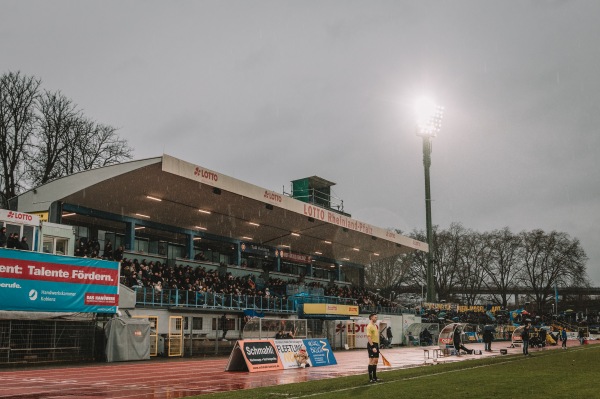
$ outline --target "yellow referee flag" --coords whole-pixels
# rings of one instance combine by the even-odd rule
[[[384,366],[390,366],[391,368],[391,363],[383,356],[384,355],[380,353],[380,356],[382,360]]]

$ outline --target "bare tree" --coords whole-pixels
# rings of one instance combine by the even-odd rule
[[[480,298],[486,275],[485,267],[489,264],[491,256],[491,249],[488,242],[488,234],[484,233],[483,234],[468,230],[464,236],[463,240],[458,273],[463,294],[464,294],[468,305],[474,305]]]
[[[411,263],[409,259],[406,255],[400,255],[379,260],[365,266],[364,274],[365,276],[365,286],[381,289],[381,294],[392,300],[396,298],[396,293],[399,292],[399,287],[409,281]]]
[[[35,104],[39,94],[38,90],[41,83],[39,79],[22,75],[18,72],[9,72],[0,76],[0,170],[2,178],[0,185],[0,206],[7,208],[8,200],[18,194],[24,185],[25,164],[25,157],[29,149],[34,132],[35,120]]]
[[[118,163],[131,158],[131,149],[128,145],[127,141],[118,137],[116,133],[117,129],[111,126],[100,124],[85,117],[79,117],[74,122],[69,132],[67,140],[64,144],[64,154],[58,159],[57,166],[63,176],[86,170]]]
[[[487,274],[484,280],[486,287],[492,291],[491,297],[494,302],[504,308],[508,307],[508,299],[510,295],[510,290],[516,286],[517,278],[520,274],[522,265],[521,265],[519,256],[521,245],[521,237],[513,234],[508,227],[503,228],[505,229],[492,231],[488,236],[487,242],[491,251],[490,261],[483,265]]]
[[[524,284],[532,290],[538,310],[542,310],[547,301],[552,297],[555,283],[559,286],[576,284],[581,285],[587,281],[585,270],[586,255],[577,239],[572,239],[565,233],[553,231],[548,234],[541,230],[520,233],[523,245],[521,259],[523,264],[522,275]]]
[[[517,287],[529,288],[533,293],[537,305],[540,311],[554,293],[554,285],[582,287],[589,285],[585,266],[587,259],[579,240],[570,238],[567,233],[557,232],[546,233],[540,229],[514,235],[508,227],[488,233],[481,233],[466,229],[458,223],[453,223],[447,231],[434,228],[434,265],[435,281],[438,299],[453,300],[458,293],[464,294],[469,305],[475,304],[483,299],[481,295],[485,286],[492,292],[491,298],[494,302],[504,307],[508,306],[508,299]],[[403,279],[403,285],[413,287],[425,284],[426,268],[426,254],[421,251],[416,251],[407,256],[409,265]],[[410,237],[422,241],[426,239],[423,231],[414,231]]]
[[[64,175],[64,171],[59,166],[59,161],[65,154],[66,149],[72,137],[72,131],[81,116],[74,103],[60,92],[53,92],[45,91],[38,101],[37,133],[33,152],[29,162],[29,176],[33,186],[38,186]]]
[[[460,277],[459,270],[463,248],[463,241],[467,230],[459,223],[452,223],[448,230],[440,230],[435,225],[433,229],[433,240],[434,248],[433,253],[435,286],[438,299],[449,299],[455,292],[456,285],[460,285]],[[427,260],[426,253],[419,251],[412,253],[412,275],[415,279],[415,283],[424,284],[426,280]],[[426,241],[426,236],[424,232],[420,231],[416,231],[411,234],[412,238],[422,241]]]
[[[466,229],[459,223],[452,223],[448,230],[437,232],[437,228],[434,232],[434,267],[436,290],[439,299],[448,299],[456,293],[455,287],[461,285],[459,268],[461,264],[461,254],[464,249],[464,240],[466,233]]]
[[[98,123],[84,116],[73,101],[60,92],[40,91],[41,81],[36,78],[23,75],[19,72],[9,72],[0,76],[0,207],[7,207],[9,199],[19,194],[24,188],[35,187],[57,178],[81,171],[118,163],[131,158],[132,151],[126,140],[120,138],[117,134],[117,129],[109,125]]]
[[[87,121],[91,124],[91,130],[86,130],[92,134],[82,136],[78,142],[81,156],[80,170],[88,170],[93,168],[106,166],[119,163],[125,160],[132,158],[131,149],[128,145],[127,141],[118,137],[116,128],[111,126]]]

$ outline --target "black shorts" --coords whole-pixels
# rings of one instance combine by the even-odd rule
[[[379,344],[377,343],[372,344],[374,345],[367,344],[367,346],[368,354],[369,358],[379,358]],[[372,350],[375,349],[376,349],[376,351]]]

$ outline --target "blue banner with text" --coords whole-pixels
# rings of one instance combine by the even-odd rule
[[[333,351],[327,339],[304,339],[303,341],[308,353],[310,360],[312,367],[333,365],[337,364]]]
[[[119,274],[119,263],[95,259],[72,257],[0,248],[0,309],[16,311],[75,312],[116,313],[118,304]]]

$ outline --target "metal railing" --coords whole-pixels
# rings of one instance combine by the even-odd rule
[[[370,306],[366,307],[361,305],[360,310],[360,314],[369,314],[373,313],[384,314],[398,315],[403,314],[415,314],[415,311],[407,308],[401,307],[392,307]]]
[[[299,295],[291,296],[285,299],[275,296],[269,297],[199,292],[176,289],[165,289],[158,291],[150,287],[134,287],[136,298],[136,305],[142,307],[157,307],[161,308],[178,307],[203,309],[236,310],[253,309],[261,312],[296,313],[299,305],[305,303],[355,304],[355,299],[335,297],[307,295]]]

